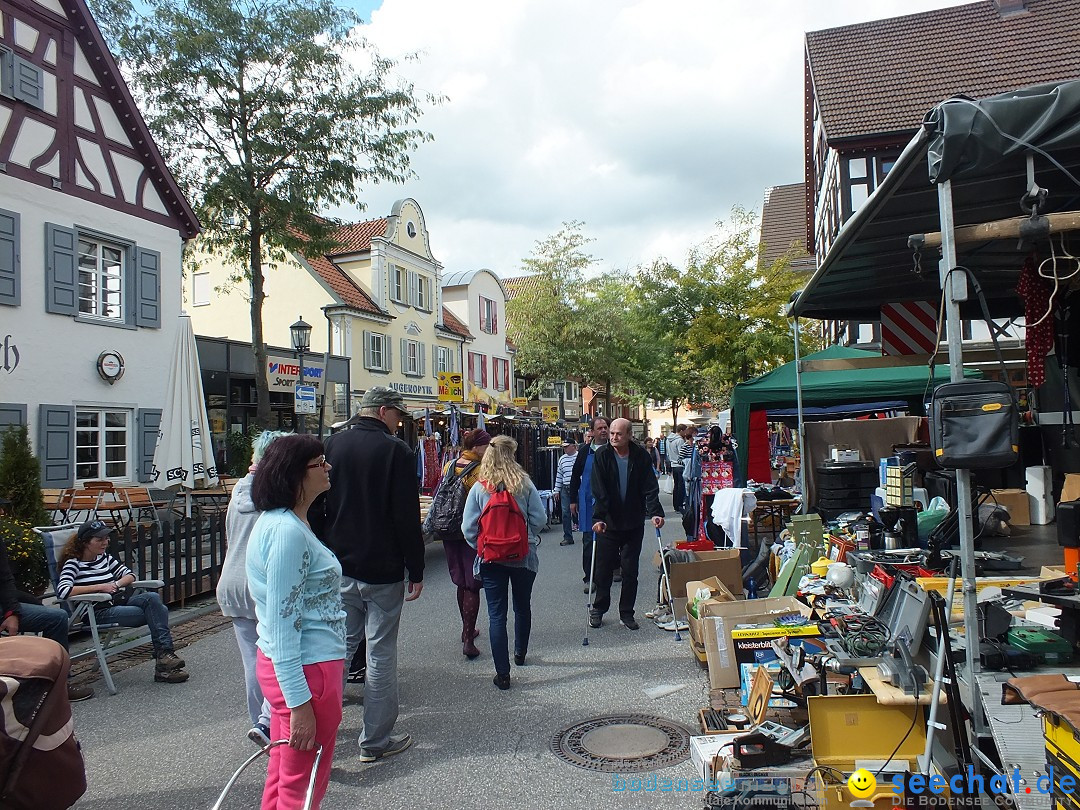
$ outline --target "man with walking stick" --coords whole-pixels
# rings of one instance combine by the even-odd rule
[[[659,488],[648,453],[630,439],[630,421],[620,418],[612,421],[609,428],[609,444],[596,450],[591,479],[591,487],[593,498],[592,523],[596,546],[595,595],[589,617],[589,627],[600,628],[604,614],[610,608],[610,591],[614,569],[622,563],[622,584],[619,603],[620,622],[629,629],[638,630],[639,626],[634,616],[638,583],[638,567],[644,533],[643,521],[649,516],[656,530],[664,525],[663,511],[658,498]]]

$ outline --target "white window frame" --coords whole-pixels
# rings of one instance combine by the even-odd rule
[[[82,317],[126,324],[127,297],[130,291],[128,267],[131,259],[131,247],[123,243],[80,231],[77,237],[77,261],[78,265],[77,296],[78,315]],[[110,309],[115,305],[102,296],[114,292],[119,294],[115,304],[117,314],[103,314],[101,310]],[[119,255],[119,262],[105,266],[105,250],[113,251]],[[116,290],[106,290],[109,282],[115,282]],[[93,269],[88,266],[87,260],[93,261]]]
[[[211,302],[212,287],[210,285],[210,272],[198,272],[192,274],[192,306],[208,306]]]
[[[515,378],[514,387],[516,398],[525,398],[526,396],[527,385],[525,379],[520,377]]]
[[[483,387],[484,371],[484,365],[486,365],[486,356],[482,353],[469,351],[468,356],[468,370],[469,382],[478,387]]]
[[[74,466],[76,483],[92,480],[108,480],[116,482],[129,482],[133,480],[133,435],[134,415],[131,409],[102,407],[86,407],[76,406],[76,413],[74,439]],[[108,449],[120,447],[124,448],[124,457],[122,461],[108,460]],[[79,461],[80,449],[91,449],[96,451],[96,461]],[[106,433],[123,430],[123,441],[109,443]],[[107,416],[120,416],[124,422],[122,426],[106,425]],[[79,419],[92,414],[96,419],[96,426],[82,426]],[[79,442],[89,432],[96,432],[96,441],[92,444]],[[84,469],[89,464],[94,464],[97,469],[89,475],[81,474],[88,471]],[[111,465],[122,464],[122,470],[117,470]]]
[[[573,381],[565,380],[564,399],[566,401],[577,401],[580,397],[580,390],[577,383]]]
[[[552,383],[548,383],[539,391],[539,399],[549,401],[558,401],[558,394],[554,384]]]
[[[484,296],[480,296],[480,327],[482,332],[493,335],[498,334],[498,311],[497,302],[493,299],[488,298]]]
[[[398,304],[409,305],[408,296],[407,272],[406,269],[398,265],[390,264],[390,299]]]
[[[387,359],[386,354],[387,336],[383,333],[373,332],[367,332],[370,339],[367,353],[371,359],[370,370],[388,371],[386,363]]]
[[[449,373],[453,372],[453,349],[443,346],[436,346],[436,372],[444,372]]]
[[[409,376],[421,376],[421,355],[423,350],[422,345],[419,341],[409,339],[405,341],[406,349],[402,358],[402,369],[403,373]]]
[[[425,311],[431,311],[432,306],[430,290],[430,284],[431,280],[425,276],[417,273],[416,278],[416,295],[415,308]]]

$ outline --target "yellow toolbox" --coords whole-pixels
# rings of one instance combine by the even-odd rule
[[[881,705],[874,695],[831,695],[808,697],[811,744],[815,766],[832,768],[842,773],[846,779],[856,768],[856,760],[884,762],[894,750],[893,763],[907,761],[911,770],[918,770],[917,759],[924,752],[927,726],[924,707],[905,705]],[[848,809],[855,798],[845,785],[825,785],[817,792],[818,807],[834,810]],[[890,775],[886,773],[879,780],[875,792],[869,798],[875,808],[893,808],[902,794],[896,794]]]

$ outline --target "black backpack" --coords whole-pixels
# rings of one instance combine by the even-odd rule
[[[467,494],[463,479],[480,464],[476,461],[472,461],[458,473],[456,463],[452,465],[439,484],[434,495],[425,523],[424,531],[433,534],[441,541],[448,537],[458,537],[462,535],[461,527]]]

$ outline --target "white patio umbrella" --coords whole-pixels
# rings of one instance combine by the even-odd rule
[[[217,487],[219,480],[211,443],[197,348],[190,318],[185,312],[180,314],[162,417],[153,460],[152,477],[156,486],[163,489],[178,487],[180,491],[189,493],[195,489]],[[190,516],[191,502],[187,496],[185,513]]]

